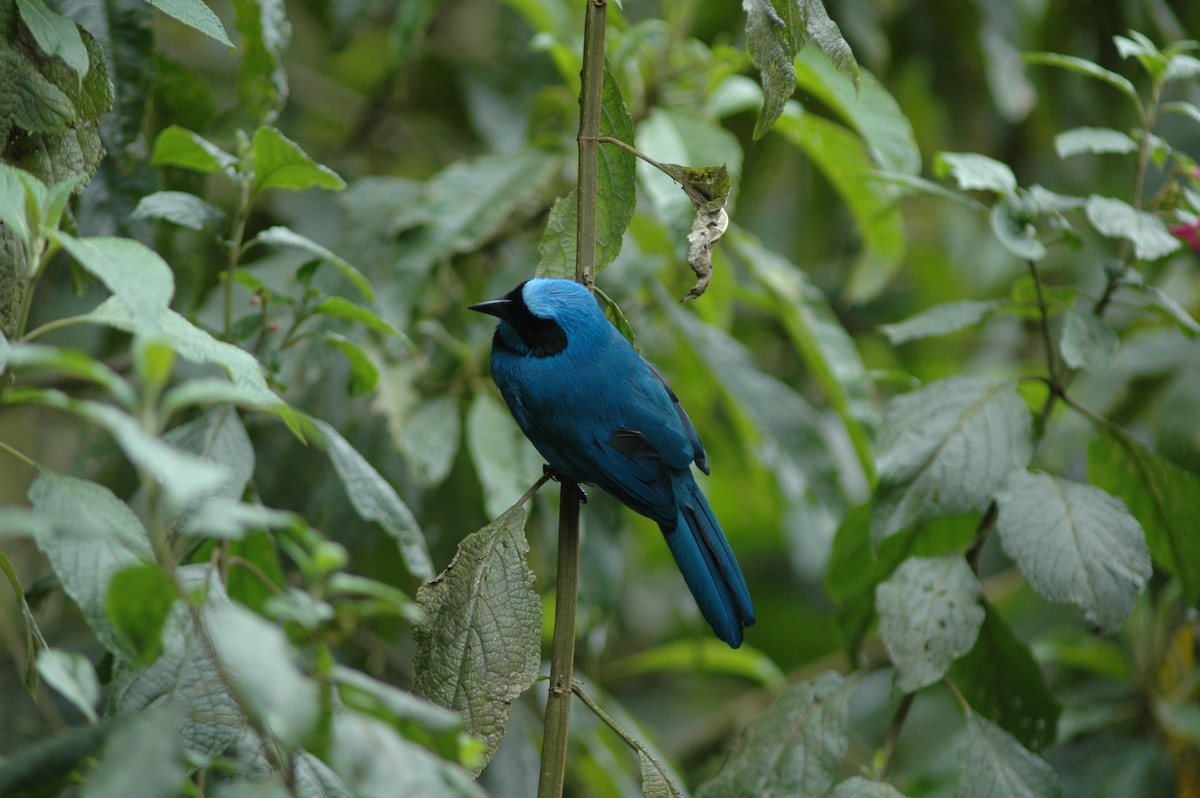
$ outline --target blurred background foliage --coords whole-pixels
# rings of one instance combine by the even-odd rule
[[[1159,0],[977,2],[894,0],[832,0],[828,5],[865,71],[859,95],[814,51],[802,54],[797,99],[773,132],[751,141],[761,96],[743,42],[744,14],[735,2],[627,2],[610,10],[608,55],[643,151],[664,162],[728,165],[735,187],[729,210],[735,227],[717,248],[716,273],[706,296],[684,307],[677,303],[693,280],[682,255],[691,206],[669,181],[639,167],[638,209],[617,259],[597,280],[628,317],[640,350],[667,374],[708,447],[714,475],[702,483],[743,565],[759,612],[744,649],[730,653],[712,641],[653,526],[594,490],[585,510],[578,669],[598,693],[626,711],[693,784],[714,773],[730,740],[786,682],[846,664],[849,638],[825,588],[834,530],[870,493],[873,467],[847,431],[847,417],[870,437],[885,399],[918,383],[958,374],[1018,375],[1036,370],[1042,356],[1027,319],[996,314],[977,328],[895,346],[878,329],[943,301],[1004,298],[1026,269],[993,238],[986,216],[934,194],[907,197],[870,170],[930,177],[936,151],[980,151],[1010,165],[1020,181],[1066,194],[1130,196],[1132,163],[1110,154],[1057,158],[1053,136],[1080,125],[1130,129],[1139,121],[1108,87],[1067,72],[1022,64],[1018,53],[1040,49],[1080,56],[1139,81],[1142,76],[1114,50],[1113,36],[1137,29],[1161,44],[1200,34],[1200,4]],[[264,116],[253,92],[285,92],[274,124],[348,181],[346,191],[269,195],[255,208],[246,238],[281,223],[336,252],[375,284],[378,314],[407,338],[347,326],[368,364],[288,328],[307,287],[293,277],[310,252],[258,247],[247,256],[235,299],[237,339],[260,354],[287,402],[335,425],[402,494],[427,537],[436,570],[448,563],[459,540],[500,512],[540,475],[540,462],[503,409],[486,369],[492,326],[464,309],[533,275],[549,205],[572,186],[582,4],[560,0],[291,0],[282,84],[256,88],[239,79],[240,60],[219,43],[126,0],[109,0],[106,13],[132,20],[117,48],[115,79],[152,86],[143,125],[120,116],[100,126],[109,154],[75,212],[81,233],[130,235],[151,243],[175,269],[177,311],[219,328],[223,255],[210,234],[130,216],[142,195],[164,188],[192,191],[225,210],[238,203],[227,181],[149,164],[150,143],[167,124],[182,125],[229,149]],[[1074,610],[1046,603],[1020,582],[994,540],[982,551],[984,590],[1018,636],[1033,645],[1064,708],[1057,744],[1046,751],[1068,795],[1169,795],[1184,773],[1199,781],[1197,705],[1164,719],[1153,696],[1196,693],[1194,647],[1171,638],[1178,600],[1150,590],[1118,636],[1092,636]],[[1174,328],[1116,308],[1124,342],[1110,370],[1080,378],[1077,392],[1184,468],[1200,470],[1200,347]],[[416,591],[391,541],[349,509],[341,482],[275,419],[247,417],[257,456],[255,487],[267,506],[294,509],[348,549],[357,572]],[[45,465],[131,491],[134,478],[108,439],[50,411],[24,407],[0,416],[0,436]],[[915,702],[888,774],[909,796],[951,794],[958,712],[950,695],[934,687]],[[609,731],[581,710],[572,751],[572,795],[638,795],[636,764]],[[517,703],[508,737],[482,781],[493,795],[532,795],[540,710],[532,694]],[[387,681],[410,682],[413,645],[405,623],[395,620],[360,624],[338,655]],[[0,752],[43,736],[74,710],[24,698],[15,662],[0,671]],[[883,671],[869,675],[854,695],[848,774],[871,762],[899,700]],[[1102,292],[1111,244],[1086,233],[1080,249],[1059,249],[1043,265],[1045,281],[1094,298]],[[1037,454],[1043,466],[1080,476],[1091,427],[1056,415]],[[554,492],[542,491],[528,529],[539,594],[553,600]],[[1185,308],[1197,310],[1200,255],[1187,246],[1146,274]],[[61,276],[41,283],[30,327],[95,304],[97,289]],[[62,644],[100,653],[68,600],[54,593],[38,610],[44,631]],[[815,374],[796,333],[795,313],[814,315],[836,375]],[[71,327],[46,339],[103,356],[120,350],[116,334]],[[1200,125],[1181,116],[1165,118],[1159,135],[1200,158]],[[21,504],[32,474],[7,462],[0,470],[0,504]],[[17,608],[4,594],[0,638],[11,653],[21,650]],[[9,552],[28,587],[46,570],[33,546]],[[59,7],[86,26],[91,4],[66,0]],[[330,292],[353,290],[322,272],[316,280]],[[212,6],[234,31],[230,5]],[[1168,177],[1152,171],[1147,196]]]

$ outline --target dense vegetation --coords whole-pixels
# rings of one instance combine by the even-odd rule
[[[558,492],[542,487],[542,463],[511,420],[487,374],[491,325],[465,309],[535,274],[574,276],[580,209],[596,210],[596,294],[614,322],[668,377],[703,437],[714,473],[702,483],[745,569],[759,616],[737,651],[711,637],[652,524],[593,489],[583,514],[573,707],[565,792],[582,796],[1194,796],[1200,784],[1200,668],[1196,665],[1200,566],[1200,48],[1200,8],[1191,3],[870,3],[772,0],[609,4],[604,39],[597,191],[575,186],[585,3],[564,0],[328,1],[0,0],[0,563],[8,588],[0,599],[0,795],[170,796],[535,795],[555,603]]]

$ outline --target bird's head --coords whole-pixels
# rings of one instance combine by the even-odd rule
[[[534,278],[523,282],[503,297],[471,305],[469,309],[497,316],[501,320],[495,341],[496,345],[509,348],[517,353],[545,357],[558,354],[567,347],[569,333],[583,325],[598,322],[608,324],[590,292],[582,285],[567,279]]]

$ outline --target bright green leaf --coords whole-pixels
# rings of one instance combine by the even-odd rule
[[[237,158],[196,134],[174,124],[160,132],[155,140],[150,162],[154,166],[171,166],[203,173],[213,173],[221,171],[231,171],[237,163]]]
[[[494,755],[507,725],[511,703],[532,685],[540,667],[541,601],[532,588],[534,577],[525,560],[528,548],[524,533],[525,507],[514,506],[487,526],[465,537],[447,570],[418,592],[417,600],[429,621],[414,628],[417,649],[414,661],[414,690],[463,716],[467,731],[485,740],[486,752],[474,771],[479,772]]]
[[[937,558],[908,558],[890,578],[876,587],[876,606],[880,618],[879,633],[897,671],[896,686],[902,692],[909,693],[940,680],[954,660],[972,649],[984,617],[984,609],[979,605],[980,587],[978,580],[962,556],[950,555]]]
[[[406,336],[392,325],[382,319],[372,310],[339,296],[329,296],[324,298],[312,308],[312,313],[336,318],[340,318],[356,322],[370,329],[406,340]]]
[[[1103,429],[1088,447],[1088,478],[1095,485],[1121,498],[1143,528],[1151,555],[1162,568],[1178,576],[1182,586],[1184,604],[1193,606],[1200,595],[1200,535],[1196,535],[1196,523],[1200,516],[1200,478],[1168,461],[1127,434]]]
[[[162,654],[162,631],[177,597],[177,590],[171,577],[156,564],[146,563],[125,567],[113,573],[109,582],[105,610],[112,625],[125,639],[134,653],[133,662],[143,666],[153,663]]]
[[[236,26],[241,36],[238,94],[239,102],[255,121],[268,124],[274,122],[288,98],[289,87],[283,60],[291,38],[291,29],[282,0],[234,0],[233,5],[237,17]]]
[[[983,604],[986,615],[973,648],[950,667],[950,677],[976,712],[994,722],[1024,745],[1034,751],[1042,750],[1054,741],[1061,709],[1029,647],[1019,640],[1000,614],[985,600]]]
[[[94,667],[86,657],[77,652],[69,652],[58,649],[43,649],[37,655],[36,664],[38,672],[46,684],[53,688],[84,714],[91,723],[96,723],[99,719],[95,709],[100,697],[100,688]]]
[[[27,368],[41,370],[93,383],[104,388],[127,409],[136,408],[137,400],[132,388],[121,376],[101,362],[82,352],[58,348],[40,344],[9,343],[0,335],[0,368]]]
[[[721,641],[711,638],[671,641],[622,659],[612,665],[610,674],[614,679],[623,676],[658,673],[716,673],[748,679],[774,691],[782,690],[786,685],[786,677],[777,664],[762,651],[746,645],[733,650]]]
[[[1013,470],[1026,467],[1032,455],[1031,422],[1028,408],[1010,381],[973,377],[956,377],[930,384],[893,400],[884,418],[877,442],[879,479],[872,512],[872,539],[877,543],[918,520],[985,508]]]
[[[378,382],[379,370],[364,349],[356,343],[337,333],[327,332],[322,336],[322,340],[338,349],[348,360],[350,367],[349,381],[347,388],[350,397],[360,397],[373,392]]]
[[[1116,88],[1140,110],[1141,105],[1137,90],[1129,80],[1094,63],[1078,57],[1046,52],[1030,52],[1022,55],[1022,60],[1028,63],[1058,67],[1099,80]]]
[[[202,0],[145,0],[150,4],[172,17],[229,47],[233,48],[233,44],[229,39],[220,20]]]
[[[536,276],[570,279],[575,279],[575,261],[577,245],[578,195],[577,189],[572,189],[568,194],[557,199],[551,208],[546,228],[538,244],[540,259],[535,272]]]
[[[830,672],[789,688],[749,727],[717,776],[702,786],[697,793],[697,798],[759,798],[766,795],[822,795],[832,786],[834,777],[848,746],[848,700],[856,680],[842,678],[840,674]]]
[[[57,233],[56,238],[74,259],[86,270],[101,281],[135,318],[154,321],[166,310],[174,293],[174,276],[168,264],[155,252],[139,242],[131,239],[108,237],[75,238],[64,233]]]
[[[354,509],[362,519],[378,523],[396,540],[406,567],[413,576],[423,580],[433,578],[432,566],[422,533],[413,515],[395,491],[363,456],[331,425],[324,421],[314,420],[328,455]]]
[[[989,721],[972,713],[967,714],[967,732],[961,755],[956,794],[959,798],[996,798],[1000,796],[1019,796],[1023,798],[1056,798],[1062,793],[1056,773],[1046,762],[1031,753],[1007,733]]]
[[[81,79],[87,74],[89,67],[89,58],[87,49],[75,23],[47,7],[41,0],[17,0],[16,4],[22,19],[42,51],[47,55],[60,57]]]
[[[296,144],[273,127],[261,126],[255,132],[251,145],[253,164],[253,185],[256,191],[274,188],[293,190],[303,190],[316,187],[332,190],[343,190],[347,184],[334,171],[316,162]]]
[[[921,339],[953,333],[980,323],[989,313],[1000,305],[999,300],[986,301],[962,300],[934,306],[901,322],[880,325],[880,329],[893,345]]]
[[[934,171],[940,177],[953,176],[961,190],[977,190],[990,191],[1002,195],[1014,192],[1018,184],[1015,176],[1008,165],[984,155],[973,153],[940,152],[935,156]]]
[[[1032,588],[1050,601],[1073,603],[1083,608],[1088,619],[1105,631],[1115,631],[1124,621],[1151,574],[1151,565],[1142,528],[1120,500],[1092,485],[1072,482],[1044,473],[1021,471],[1014,472],[996,498],[999,511],[996,529],[1005,552],[1015,561]]]

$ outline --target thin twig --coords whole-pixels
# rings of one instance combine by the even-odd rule
[[[905,693],[899,704],[886,734],[881,753],[881,759],[878,771],[878,777],[882,780],[886,773],[889,766],[900,735],[915,698],[915,693]]]

